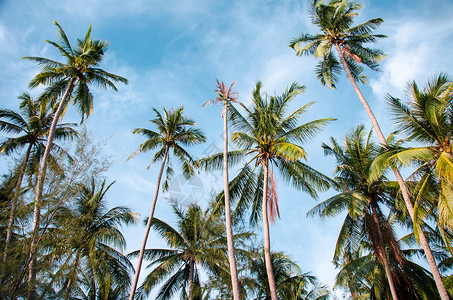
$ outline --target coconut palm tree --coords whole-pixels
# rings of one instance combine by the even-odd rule
[[[299,108],[287,116],[286,112],[291,100],[304,91],[304,86],[294,83],[280,96],[263,97],[261,92],[262,84],[258,82],[253,92],[252,105],[250,109],[241,103],[241,107],[246,111],[244,116],[232,106],[229,110],[231,119],[237,131],[232,134],[232,140],[240,149],[230,153],[230,164],[239,163],[243,157],[249,159],[230,186],[231,195],[238,199],[236,210],[244,210],[246,206],[252,207],[252,219],[256,220],[260,208],[263,222],[264,240],[264,250],[271,294],[273,300],[277,300],[276,287],[271,264],[270,249],[269,217],[273,223],[279,214],[275,180],[273,170],[274,165],[285,180],[298,189],[307,192],[312,196],[316,197],[316,189],[322,190],[329,187],[329,179],[320,173],[311,168],[302,161],[307,158],[307,153],[298,143],[306,142],[312,138],[333,119],[318,119],[298,126],[299,117],[314,103],[309,103]],[[223,155],[218,154],[198,161],[198,165],[206,169],[218,168]]]
[[[99,40],[91,40],[91,25],[84,39],[77,41],[77,47],[73,48],[60,25],[55,20],[54,23],[58,29],[60,39],[59,43],[51,41],[46,42],[56,47],[65,60],[64,63],[41,57],[24,57],[24,59],[31,60],[43,68],[31,81],[29,85],[32,89],[40,85],[48,85],[43,97],[53,99],[57,107],[49,130],[46,148],[41,161],[37,182],[33,220],[33,231],[31,241],[30,254],[31,260],[29,271],[30,297],[33,298],[36,275],[36,252],[40,219],[40,209],[45,176],[49,155],[52,148],[56,128],[62,114],[68,105],[71,98],[82,116],[82,120],[91,114],[93,106],[93,96],[90,92],[89,85],[94,84],[103,88],[111,88],[116,91],[115,83],[119,82],[127,84],[127,79],[105,71],[98,67],[108,46],[107,42]]]
[[[159,192],[160,184],[165,166],[167,165],[167,177],[163,184],[164,190],[168,188],[168,182],[174,172],[170,162],[170,151],[182,164],[183,173],[187,176],[193,175],[192,162],[192,156],[182,147],[199,144],[205,141],[205,137],[202,131],[195,127],[195,123],[192,119],[183,117],[184,107],[168,111],[163,107],[163,115],[155,109],[156,118],[150,121],[157,126],[157,131],[153,131],[149,129],[141,128],[136,129],[132,132],[143,135],[148,139],[140,145],[139,149],[130,156],[129,159],[139,153],[148,151],[158,149],[151,160],[151,164],[162,159],[161,167],[158,176],[153,200],[140,252],[135,275],[130,294],[130,300],[133,300],[138,281],[147,240],[151,226]]]
[[[184,208],[172,202],[173,211],[177,218],[177,227],[173,227],[157,218],[151,220],[151,225],[171,249],[145,249],[144,254],[146,259],[152,261],[148,267],[155,266],[145,279],[140,289],[145,293],[149,293],[150,290],[161,284],[161,286],[156,298],[161,300],[168,299],[178,294],[180,299],[201,299],[201,285],[199,275],[200,267],[211,273],[217,273],[224,270],[219,270],[226,260],[226,241],[223,233],[225,229],[220,218],[215,217],[212,209],[203,210],[197,204],[193,203]],[[129,256],[136,256],[140,253],[136,251]]]
[[[234,253],[234,249],[232,225],[230,205],[229,188],[228,165],[228,122],[227,118],[228,108],[233,102],[237,103],[237,92],[233,92],[232,88],[235,82],[227,89],[224,83],[217,80],[217,88],[216,90],[218,97],[203,104],[204,107],[207,103],[222,102],[223,104],[223,109],[222,116],[224,120],[224,139],[223,162],[224,183],[225,215],[226,228],[228,247],[228,253],[231,276],[233,295],[233,299],[240,300],[240,289],[238,279],[237,268]]]
[[[279,299],[298,300],[304,299],[307,300],[323,300],[329,298],[330,293],[325,285],[320,285],[315,276],[306,273],[302,273],[299,266],[287,255],[282,252],[276,252],[272,251],[271,255],[273,268],[277,285],[277,292]],[[256,300],[264,300],[271,299],[266,271],[266,265],[263,251],[259,251],[255,259],[253,259],[249,269],[255,281],[254,294]]]
[[[344,255],[347,261],[359,259],[354,253],[363,246],[364,241],[368,245],[367,250],[384,269],[393,299],[412,297],[408,288],[411,284],[409,280],[404,281],[402,276],[397,276],[407,264],[392,227],[383,213],[381,207],[384,203],[391,210],[395,210],[395,200],[397,192],[387,181],[384,176],[374,179],[370,179],[373,171],[373,162],[381,149],[371,141],[371,133],[365,131],[363,126],[359,126],[350,134],[346,138],[342,145],[332,137],[331,142],[332,146],[323,143],[324,152],[335,157],[337,164],[335,171],[337,187],[340,193],[315,206],[308,215],[318,215],[322,217],[329,217],[334,216],[346,210],[348,212],[338,238],[334,260],[339,261]],[[373,261],[373,269],[377,264]]]
[[[344,262],[342,257],[336,261],[337,267],[340,269],[335,282],[334,288],[345,288],[350,290],[352,299],[387,299],[392,298],[388,288],[386,275],[382,265],[374,254],[371,248],[371,244],[364,242],[362,245],[362,253],[354,259]],[[408,259],[404,257],[402,265],[394,269],[394,278],[400,298],[407,299],[437,299],[439,298],[435,283],[431,275],[427,270]]]
[[[26,151],[18,171],[13,197],[11,201],[11,208],[7,228],[3,258],[3,263],[6,263],[11,236],[13,229],[13,224],[20,194],[22,182],[30,157],[35,157],[35,161],[39,161],[45,148],[45,144],[54,114],[50,109],[48,105],[42,101],[34,101],[29,94],[24,93],[18,97],[21,102],[20,107],[21,113],[7,109],[0,109],[0,131],[8,133],[13,133],[20,136],[17,136],[8,138],[0,144],[0,154],[9,155],[26,147]],[[61,124],[56,127],[55,134],[55,140],[71,140],[78,135],[73,128],[76,124]],[[54,150],[64,153],[65,152],[60,146],[55,145]]]
[[[52,277],[51,283],[60,282],[61,289],[59,293],[61,298],[66,299],[85,294],[89,298],[107,299],[110,291],[117,289],[124,291],[130,286],[130,273],[133,269],[132,265],[122,253],[125,248],[125,240],[119,229],[120,226],[135,223],[138,218],[137,214],[133,213],[126,207],[119,206],[109,209],[106,202],[106,194],[113,183],[107,186],[104,180],[100,185],[92,178],[91,182],[81,185],[79,194],[74,203],[61,207],[55,217],[52,235],[57,241],[47,256],[52,257],[58,261],[59,269]],[[45,298],[45,294],[41,294],[41,298]]]
[[[437,205],[439,229],[448,228],[453,228],[453,210],[448,201],[453,195],[453,145],[452,135],[453,129],[453,81],[447,74],[439,74],[438,76],[428,81],[427,85],[421,90],[415,82],[411,82],[407,88],[409,97],[407,105],[401,100],[391,96],[387,97],[397,127],[405,134],[405,139],[416,142],[418,146],[406,148],[396,148],[382,155],[381,165],[397,162],[407,165],[415,165],[418,169],[413,173],[418,173],[423,180],[420,184],[419,195],[423,195],[428,186],[428,182],[435,182],[439,185]],[[446,232],[442,232],[445,237]]]
[[[393,197],[392,191],[386,187],[385,178],[381,177],[374,181],[369,180],[373,160],[377,155],[380,149],[371,142],[371,133],[366,133],[363,126],[359,126],[354,132],[346,137],[343,147],[335,139],[331,138],[332,146],[322,144],[326,154],[335,156],[337,163],[335,171],[336,177],[335,179],[342,192],[315,206],[309,213],[310,215],[317,214],[323,217],[339,214],[344,209],[348,209],[348,215],[351,221],[364,227],[358,232],[365,232],[371,241],[375,255],[384,266],[393,299],[398,299],[397,293],[393,279],[392,272],[385,249],[390,246],[397,261],[401,261],[401,251],[397,244],[391,227],[385,222],[378,204],[388,201],[388,197]],[[341,250],[345,246],[340,243],[336,248]],[[345,240],[339,237],[339,242]]]
[[[289,46],[295,50],[298,56],[307,55],[313,55],[321,60],[316,68],[316,73],[322,84],[331,87],[335,87],[335,83],[339,78],[342,66],[367,113],[372,123],[379,140],[383,145],[387,145],[386,140],[372,111],[358,86],[357,81],[366,82],[366,78],[361,74],[363,69],[361,65],[365,65],[373,70],[377,70],[379,62],[386,56],[381,50],[364,47],[365,43],[374,43],[379,39],[387,36],[379,34],[372,34],[374,30],[384,21],[379,18],[373,19],[352,27],[354,20],[358,15],[361,6],[354,1],[342,0],[332,0],[326,1],[312,0],[309,11],[313,24],[319,27],[321,33],[313,35],[309,34],[303,34],[299,37],[292,40]],[[428,262],[443,300],[447,300],[448,296],[427,240],[422,231],[417,229],[420,241],[425,251]],[[414,208],[410,198],[409,192],[400,173],[397,168],[391,168],[400,186],[406,206],[410,216],[414,221]],[[341,65],[333,52],[334,47],[340,59]]]

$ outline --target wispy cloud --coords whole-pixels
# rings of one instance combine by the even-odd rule
[[[404,92],[407,82],[414,80],[423,82],[429,77],[431,77],[440,72],[451,71],[447,69],[453,65],[453,59],[449,50],[453,47],[453,22],[446,22],[447,18],[451,21],[451,15],[447,16],[439,12],[436,17],[411,20],[404,18],[400,20],[394,19],[387,24],[385,28],[388,32],[390,38],[385,41],[385,51],[389,55],[384,61],[382,65],[382,72],[377,79],[371,80],[370,84],[375,95],[381,100],[386,93],[394,95],[401,96]],[[452,4],[449,10],[453,9]]]

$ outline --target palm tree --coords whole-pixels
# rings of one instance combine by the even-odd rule
[[[307,153],[298,143],[306,142],[312,138],[333,119],[321,119],[298,125],[298,119],[312,103],[307,104],[299,108],[288,116],[285,116],[289,103],[296,96],[304,91],[304,87],[294,83],[280,96],[262,97],[261,93],[262,83],[258,82],[253,92],[253,104],[250,109],[241,104],[246,113],[244,117],[232,105],[229,110],[231,119],[235,127],[240,131],[232,133],[232,141],[238,146],[239,150],[230,152],[230,164],[237,163],[243,158],[251,155],[251,158],[241,170],[230,186],[231,194],[239,199],[236,210],[241,211],[247,205],[252,207],[252,218],[256,220],[256,216],[260,208],[262,213],[264,237],[264,250],[271,294],[273,300],[277,300],[276,287],[271,263],[270,250],[269,217],[273,223],[279,214],[277,196],[273,170],[274,165],[278,167],[279,172],[285,180],[298,189],[307,192],[315,198],[317,189],[326,189],[329,185],[329,179],[301,161],[307,158]],[[198,164],[206,169],[213,168],[218,168],[222,155],[218,154],[199,161]]]
[[[130,286],[130,273],[133,269],[132,265],[122,253],[125,247],[125,240],[118,226],[133,224],[139,216],[132,212],[126,207],[119,206],[108,209],[105,196],[112,184],[108,185],[103,181],[99,187],[93,177],[90,183],[82,184],[74,204],[61,207],[55,217],[53,235],[58,241],[48,256],[53,257],[58,257],[59,269],[52,277],[51,283],[57,280],[61,281],[60,297],[66,299],[78,294],[85,290],[90,299],[94,299],[98,295],[99,299],[107,299],[109,291],[117,289],[124,291]],[[44,293],[41,298],[45,297]]]
[[[144,254],[146,259],[151,261],[149,267],[156,266],[145,279],[140,289],[147,293],[157,285],[162,284],[156,298],[160,300],[167,299],[179,294],[181,299],[200,299],[201,293],[201,286],[199,276],[199,266],[213,274],[223,270],[219,270],[226,260],[225,254],[226,250],[223,232],[225,230],[220,218],[214,217],[212,209],[203,210],[195,203],[189,204],[185,209],[173,202],[172,207],[177,219],[177,227],[175,228],[157,218],[151,220],[151,225],[166,242],[170,249],[145,249]],[[130,256],[138,256],[138,251],[130,254]]]
[[[313,35],[309,34],[303,34],[299,37],[292,40],[289,46],[295,50],[298,56],[311,55],[321,59],[316,68],[316,73],[322,84],[331,87],[335,87],[335,83],[339,78],[341,71],[340,64],[331,49],[335,48],[340,58],[341,64],[370,119],[381,143],[387,147],[386,140],[372,111],[360,90],[356,81],[366,82],[366,78],[361,75],[363,69],[360,64],[364,64],[373,70],[377,70],[378,64],[385,56],[381,50],[368,48],[363,44],[372,43],[387,36],[372,33],[383,21],[380,17],[352,27],[353,22],[362,6],[353,1],[343,0],[329,0],[328,2],[316,0],[312,0],[309,10],[313,24],[319,27],[321,33]],[[415,230],[421,233],[419,237],[442,299],[447,300],[448,296],[425,235],[421,230]],[[398,169],[392,168],[401,190],[407,208],[413,221],[414,219],[414,208],[408,190]]]
[[[60,43],[49,41],[46,42],[57,48],[66,61],[64,63],[41,57],[23,57],[32,61],[42,67],[42,71],[33,78],[29,85],[32,89],[42,84],[48,86],[43,97],[55,100],[60,97],[48,134],[47,145],[42,159],[37,182],[33,220],[33,231],[31,241],[30,253],[31,261],[29,269],[29,275],[30,297],[33,298],[36,275],[36,252],[39,229],[40,217],[40,209],[45,176],[49,155],[52,148],[56,128],[59,121],[71,98],[81,114],[83,119],[91,114],[93,105],[93,96],[90,92],[89,85],[94,84],[100,87],[105,88],[109,87],[116,91],[115,82],[121,82],[127,84],[127,79],[117,75],[110,73],[98,68],[104,54],[108,47],[108,43],[104,41],[91,39],[91,25],[84,39],[77,41],[77,47],[73,49],[65,33],[59,24],[55,20],[54,23],[57,27],[60,39]]]
[[[22,101],[20,105],[21,113],[7,109],[0,109],[0,130],[9,133],[19,134],[19,136],[8,138],[0,144],[0,154],[9,155],[23,148],[27,149],[18,172],[13,197],[11,201],[11,205],[10,216],[8,221],[3,258],[3,263],[6,263],[8,252],[18,201],[20,195],[22,182],[30,156],[35,157],[37,162],[44,151],[46,139],[54,114],[49,111],[49,107],[43,102],[33,100],[29,94],[24,93],[18,97]],[[72,127],[76,124],[61,124],[56,127],[55,136],[55,140],[71,140],[78,135]],[[57,145],[53,148],[61,152],[65,152]]]
[[[223,161],[224,183],[225,215],[226,228],[228,247],[228,253],[231,276],[233,295],[233,299],[240,300],[240,291],[238,279],[237,268],[234,253],[234,249],[232,225],[230,205],[229,188],[228,165],[228,122],[227,118],[228,110],[228,106],[232,105],[232,101],[237,103],[237,92],[232,92],[232,88],[235,82],[227,89],[224,83],[217,80],[217,88],[216,90],[218,97],[203,104],[203,106],[208,103],[219,102],[223,102],[223,109],[222,116],[224,120],[224,140]]]
[[[128,158],[130,158],[141,152],[145,152],[159,148],[152,158],[150,165],[158,160],[162,160],[161,167],[158,176],[153,200],[140,252],[135,275],[131,290],[129,299],[133,300],[139,277],[145,248],[153,217],[159,191],[160,184],[165,166],[167,161],[167,178],[163,184],[164,189],[168,188],[168,182],[174,172],[170,163],[170,151],[172,151],[174,156],[182,163],[182,168],[185,175],[189,176],[193,174],[192,163],[192,159],[190,155],[182,146],[190,146],[205,142],[205,137],[202,131],[195,127],[195,122],[191,119],[183,116],[184,108],[181,107],[176,110],[172,109],[168,111],[163,107],[163,115],[155,109],[156,118],[150,121],[157,126],[157,131],[141,128],[136,129],[132,132],[144,135],[148,139],[140,145],[139,149]]]
[[[453,95],[453,81],[447,74],[441,74],[429,81],[421,91],[415,82],[411,82],[407,87],[407,91],[410,98],[407,104],[398,99],[391,96],[387,96],[396,125],[406,135],[406,139],[416,142],[421,146],[394,149],[382,155],[381,164],[390,162],[392,163],[399,162],[407,165],[412,164],[418,166],[416,171],[422,178],[417,194],[422,195],[427,191],[428,182],[435,182],[439,184],[437,205],[438,217],[438,226],[445,238],[446,233],[441,230],[445,227],[452,228],[453,211],[448,203],[453,195],[453,148],[452,143],[453,121],[453,109],[452,105]]]
[[[272,264],[277,285],[277,292],[279,299],[298,300],[321,300],[328,299],[330,294],[326,286],[319,284],[315,276],[306,273],[302,273],[299,266],[287,255],[282,252],[273,252],[271,254]],[[254,295],[256,300],[266,300],[271,298],[266,271],[266,265],[263,251],[259,251],[258,255],[253,260],[250,267],[250,272],[255,280]]]
[[[322,144],[326,155],[333,155],[337,162],[335,181],[340,193],[315,206],[308,215],[318,215],[322,217],[330,217],[338,214],[345,210],[348,212],[338,238],[334,259],[338,261],[344,255],[348,261],[355,256],[353,252],[357,251],[365,241],[379,264],[383,265],[393,299],[404,298],[408,297],[402,284],[406,287],[411,285],[401,280],[402,276],[396,276],[405,263],[404,257],[391,226],[381,210],[381,204],[387,204],[389,209],[395,210],[394,203],[397,192],[386,180],[385,176],[370,180],[373,169],[373,162],[380,150],[371,140],[371,131],[368,135],[363,126],[359,126],[350,134],[346,138],[342,146],[335,139],[331,139],[332,146]]]
[[[382,269],[382,265],[373,253],[370,244],[365,242],[362,246],[363,251],[357,258],[344,262],[342,256],[336,263],[340,269],[335,282],[334,289],[341,287],[349,289],[351,292],[352,299],[388,299],[392,296],[388,290],[386,274]],[[398,295],[404,299],[437,299],[439,298],[435,283],[429,272],[409,259],[403,258],[404,264],[394,269],[394,277],[397,287]]]

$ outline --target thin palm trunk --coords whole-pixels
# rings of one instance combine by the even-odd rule
[[[194,261],[190,261],[190,265],[189,282],[189,300],[193,300],[194,296],[193,294],[194,278]]]
[[[5,264],[7,259],[9,245],[11,240],[13,225],[16,212],[21,189],[22,181],[23,177],[25,173],[26,167],[33,145],[30,144],[25,155],[23,163],[19,171],[17,182],[15,187],[15,191],[13,196],[12,205],[8,222],[7,229],[4,252],[3,257],[3,264]],[[3,276],[3,272],[1,275]]]
[[[72,78],[69,82],[64,94],[55,113],[49,132],[45,151],[41,160],[41,164],[37,182],[33,218],[33,228],[30,245],[30,252],[29,256],[30,258],[29,271],[28,294],[28,299],[35,299],[36,269],[37,262],[36,255],[37,246],[40,224],[40,212],[44,182],[47,166],[48,159],[51,150],[56,128],[60,117],[64,109],[75,84],[76,79]]]
[[[91,271],[92,291],[92,298],[96,299],[96,277],[95,273],[96,273],[95,269],[92,265],[91,267]],[[90,250],[89,255],[89,259],[92,260],[93,260],[93,254]]]
[[[267,208],[268,179],[269,167],[268,162],[266,159],[263,164],[264,170],[263,194],[262,209],[263,226],[264,236],[264,252],[266,269],[268,280],[271,297],[272,300],[277,300],[276,286],[273,271],[271,255],[270,250],[270,241],[269,224]]]
[[[385,270],[387,277],[393,300],[398,300],[397,294],[393,279],[392,274],[385,250],[384,240],[382,234],[382,232],[380,226],[377,211],[375,205],[377,204],[372,201],[370,204],[372,212],[372,216],[377,230],[378,240],[379,245],[381,254],[382,261],[384,265]]]
[[[69,299],[71,287],[73,282],[73,279],[76,275],[76,271],[79,260],[80,259],[81,251],[79,251],[76,256],[75,260],[73,264],[73,269],[72,267],[71,273],[69,277],[68,282],[66,286],[66,289],[64,298],[65,300]]]
[[[237,270],[235,258],[234,253],[234,244],[232,226],[230,206],[229,187],[228,164],[228,136],[227,107],[228,104],[225,100],[223,112],[224,124],[224,147],[223,160],[224,182],[225,213],[226,230],[227,238],[228,253],[232,285],[233,299],[238,300],[240,299],[240,292],[238,280]]]
[[[396,168],[391,168],[394,174],[400,187],[405,203],[414,226],[415,226],[419,234],[419,238],[435,281],[438,290],[442,300],[449,300],[449,297],[436,264],[435,260],[425,235],[420,226],[414,219],[414,208],[409,195],[408,189],[398,169]],[[345,71],[354,89],[366,111],[367,112],[380,141],[384,146],[388,146],[386,140],[372,111],[355,81],[338,44],[334,44],[337,50]]]
[[[151,221],[152,221],[158,197],[160,184],[164,168],[169,152],[169,146],[166,146],[164,157],[161,166],[157,180],[156,185],[155,192],[152,204],[152,206],[147,223],[147,224],[138,260],[133,282],[130,293],[129,300],[133,300],[137,286],[140,273],[145,249],[151,225]]]

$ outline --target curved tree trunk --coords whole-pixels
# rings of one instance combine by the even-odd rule
[[[169,148],[170,147],[166,146],[164,157],[161,166],[157,180],[156,185],[155,192],[150,213],[148,219],[146,228],[145,233],[141,247],[139,256],[135,273],[133,282],[130,293],[129,300],[133,300],[137,286],[139,278],[145,249],[151,225],[151,221],[152,221],[158,197],[160,184],[164,168],[167,158],[169,154]]]
[[[276,290],[275,278],[274,278],[270,248],[270,241],[269,224],[267,208],[268,207],[267,202],[269,167],[267,159],[263,164],[264,170],[263,194],[262,209],[263,226],[264,236],[264,252],[266,269],[268,280],[271,297],[272,300],[278,300]]]
[[[370,204],[372,212],[372,216],[377,230],[378,241],[380,249],[379,252],[381,252],[380,254],[385,270],[387,277],[393,300],[398,300],[398,298],[390,267],[386,254],[384,241],[381,230],[377,212],[375,207],[376,203],[372,202]]]
[[[25,155],[23,163],[19,171],[17,182],[15,187],[15,191],[13,196],[12,205],[8,222],[7,229],[4,252],[3,257],[3,265],[5,265],[7,259],[9,244],[10,244],[14,220],[16,212],[21,189],[22,181],[23,177],[25,173],[26,167],[33,145],[30,144]],[[1,275],[3,277],[3,271]]]
[[[394,174],[400,187],[408,211],[413,222],[414,230],[416,229],[419,233],[419,238],[435,281],[438,290],[442,300],[449,300],[449,297],[443,282],[427,240],[425,235],[421,228],[421,226],[414,221],[414,208],[406,185],[398,169],[396,168],[391,168]],[[372,111],[355,81],[338,44],[334,44],[337,50],[345,71],[354,89],[366,111],[371,121],[380,141],[383,145],[387,146],[386,140]]]
[[[38,177],[35,197],[33,219],[33,228],[30,245],[29,261],[29,271],[28,294],[28,299],[34,299],[36,291],[35,289],[36,279],[36,269],[37,261],[36,256],[37,246],[40,224],[40,212],[42,197],[44,182],[47,166],[48,159],[52,146],[56,128],[60,117],[72,92],[76,79],[72,78],[69,82],[68,85],[56,111],[49,131],[46,148],[42,158]]]
[[[240,292],[238,280],[237,270],[235,258],[234,253],[234,243],[233,236],[231,215],[230,206],[229,187],[228,164],[228,131],[227,114],[228,104],[225,100],[223,111],[224,125],[224,147],[223,160],[224,182],[225,213],[226,231],[227,236],[228,254],[230,269],[232,286],[233,298],[235,300],[240,300]]]

